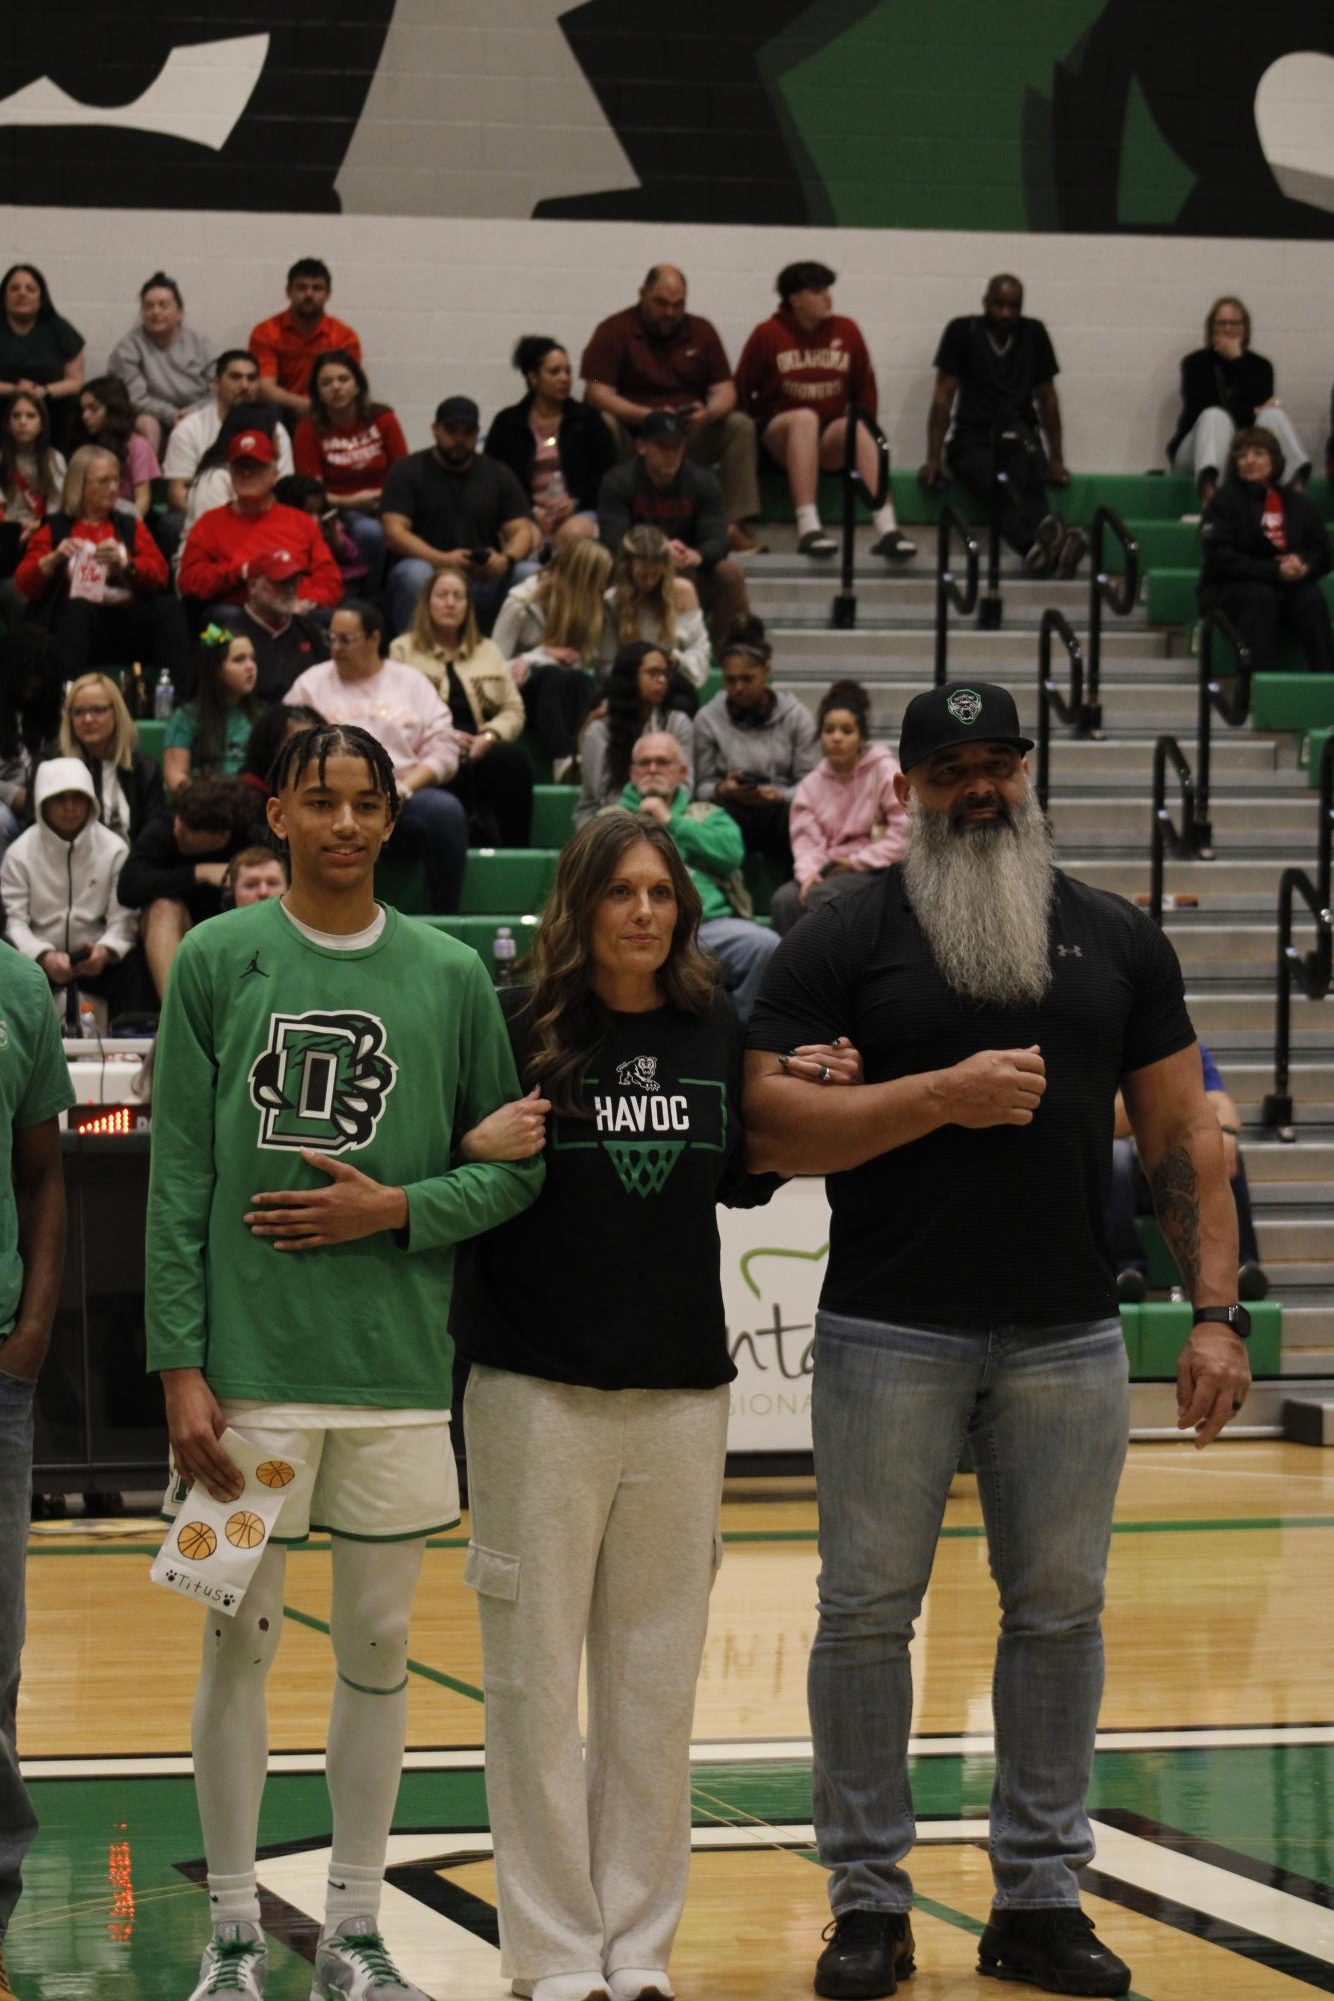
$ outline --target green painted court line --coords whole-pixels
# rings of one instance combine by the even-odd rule
[[[478,1688],[428,1665],[409,1658],[406,1664],[409,1672],[481,1703],[485,1701],[484,1692]],[[327,1636],[330,1632],[329,1623],[286,1604],[283,1608],[284,1617],[298,1624]]]
[[[1256,1517],[1118,1522],[1113,1527],[1113,1535],[1214,1533],[1334,1528],[1334,1514],[1308,1517]],[[28,1557],[93,1556],[150,1557],[157,1547],[146,1542],[131,1545],[104,1543],[60,1545],[28,1544]],[[814,1543],[818,1540],[818,1530],[725,1531],[722,1540],[728,1545]],[[986,1535],[983,1525],[942,1527],[940,1540],[980,1540]],[[468,1538],[427,1538],[427,1549],[467,1550]],[[329,1551],[329,1541],[316,1541],[291,1546],[288,1554],[298,1556]]]

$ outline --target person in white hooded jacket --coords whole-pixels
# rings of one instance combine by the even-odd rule
[[[100,823],[96,791],[82,758],[52,758],[39,765],[34,782],[35,824],[9,846],[0,865],[0,892],[10,944],[41,967],[56,990],[77,982],[79,990],[104,997],[112,1015],[143,1005],[143,965],[137,943],[138,913],[121,904],[117,892],[128,843]]]

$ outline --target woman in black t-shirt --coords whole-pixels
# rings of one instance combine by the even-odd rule
[[[727,1348],[715,1203],[765,1200],[774,1183],[749,1183],[742,1164],[739,1031],[731,1003],[697,944],[700,901],[667,830],[654,819],[611,813],[590,822],[566,845],[532,955],[533,986],[504,996],[521,1081],[531,1092],[464,1137],[463,1159],[524,1158],[547,1146],[544,1190],[525,1215],[471,1243],[459,1267],[451,1325],[471,1372],[465,1401],[472,1535],[465,1578],[479,1593],[488,1712],[487,1789],[495,1845],[504,1975],[534,1984],[535,2001],[633,2001],[672,1993],[665,1970],[684,1897],[690,1849],[689,1748],[694,1692],[720,1544],[717,1529],[733,1367]],[[588,1739],[585,1762],[578,1724],[579,1663],[587,1645]]]

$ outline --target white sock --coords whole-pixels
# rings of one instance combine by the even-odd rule
[[[256,1925],[260,1924],[260,1909],[255,1869],[233,1876],[208,1873],[208,1888],[211,1918],[215,1930],[222,1925],[237,1921],[247,1921]]]
[[[796,526],[799,537],[809,533],[821,531],[822,524],[818,508],[814,503],[798,506],[795,511],[796,515]]]
[[[330,1860],[322,1935],[327,1937],[349,1918],[378,1918],[383,1882],[383,1867],[370,1868],[341,1864],[336,1856]]]
[[[898,526],[896,514],[892,500],[887,499],[884,505],[873,514],[873,524],[880,535],[895,532]]]

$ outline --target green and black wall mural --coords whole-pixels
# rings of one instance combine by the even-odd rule
[[[50,0],[39,10],[10,10],[0,49],[0,197],[5,203],[556,217],[663,222],[1320,238],[1334,234],[1334,21],[1332,0],[929,0],[681,0],[661,11],[619,0],[497,0],[484,10],[471,0],[214,0],[207,12],[178,0],[108,14],[89,0]]]

